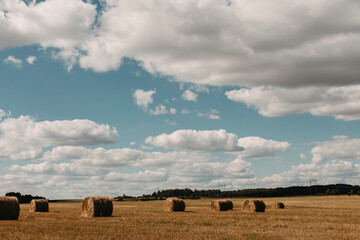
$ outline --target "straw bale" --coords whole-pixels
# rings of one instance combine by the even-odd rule
[[[163,207],[165,211],[171,211],[169,212],[176,211],[185,211],[185,204],[184,200],[176,198],[167,198],[164,202]]]
[[[228,210],[232,210],[233,208],[233,202],[231,200],[225,199],[227,200],[223,200],[227,203],[228,209]]]
[[[228,205],[227,201],[223,200],[218,200],[211,202],[211,210],[214,211],[228,211]]]
[[[285,205],[281,202],[274,202],[273,204],[273,208],[278,209],[284,209],[285,207]]]
[[[265,210],[266,206],[264,202],[260,200],[246,200],[243,205],[243,209],[244,211],[255,212],[265,212]]]
[[[20,211],[20,208],[18,200],[16,197],[0,197],[0,220],[18,220],[19,215]]]
[[[87,197],[83,200],[82,205],[82,209],[81,216],[84,217],[108,217],[112,216],[113,208],[113,204],[110,198],[106,197]]]
[[[29,211],[32,212],[48,212],[49,210],[49,204],[47,200],[45,199],[33,199],[30,203],[29,207]]]

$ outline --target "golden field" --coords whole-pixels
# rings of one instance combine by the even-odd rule
[[[163,201],[135,202],[130,201],[114,202],[114,209],[113,216],[109,218],[94,218],[88,219],[80,218],[81,201],[73,201],[50,203],[50,213],[29,213],[29,204],[21,204],[20,216],[18,221],[0,221],[0,239],[120,239],[360,239],[360,196],[314,196],[310,197],[269,198],[261,199],[267,204],[266,213],[250,213],[242,211],[241,206],[245,199],[238,198],[232,199],[235,209],[227,212],[210,212],[210,205],[211,199],[191,200],[186,200],[186,212],[164,212],[162,208]],[[271,205],[275,200],[285,203],[285,209],[271,209]]]

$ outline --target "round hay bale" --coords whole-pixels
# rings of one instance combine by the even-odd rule
[[[223,200],[227,203],[228,209],[229,210],[233,210],[233,202],[232,201],[227,199],[228,200]]]
[[[224,200],[217,200],[212,202],[211,203],[211,210],[214,211],[228,211],[228,203]]]
[[[19,215],[20,211],[20,208],[18,200],[16,197],[0,197],[0,220],[18,220]]]
[[[113,204],[110,198],[106,197],[87,197],[83,200],[82,205],[82,209],[81,216],[84,217],[108,217],[112,216],[113,208]]]
[[[176,198],[167,198],[164,202],[163,207],[165,211],[175,212],[176,211],[185,211],[185,204],[184,200]]]
[[[253,212],[265,212],[265,210],[266,206],[264,202],[260,200],[246,200],[243,204],[243,209],[244,211]]]
[[[29,212],[49,212],[49,204],[47,200],[45,199],[33,199],[30,203],[29,208]]]
[[[278,209],[284,209],[285,207],[285,205],[281,202],[274,202],[273,204],[273,208]]]

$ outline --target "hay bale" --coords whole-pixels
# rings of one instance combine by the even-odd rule
[[[278,209],[284,209],[285,207],[285,205],[281,202],[274,202],[273,204],[273,208]]]
[[[29,212],[48,212],[49,210],[49,204],[47,200],[45,199],[33,199],[30,203],[29,208]]]
[[[246,200],[243,205],[243,209],[244,211],[255,212],[265,212],[265,210],[266,206],[264,202],[260,200]]]
[[[223,200],[218,200],[211,202],[211,210],[214,211],[228,211],[228,205],[227,201]]]
[[[223,200],[227,203],[228,209],[229,210],[233,210],[233,202],[231,200],[225,199],[227,200]]]
[[[163,207],[165,211],[171,211],[169,212],[176,211],[185,211],[185,204],[184,200],[176,198],[167,198],[164,202]]]
[[[106,197],[87,197],[83,200],[82,205],[82,209],[81,216],[84,217],[108,217],[112,216],[113,208],[113,204],[110,198]]]
[[[17,198],[15,197],[0,197],[0,220],[18,220],[20,209],[19,203]]]

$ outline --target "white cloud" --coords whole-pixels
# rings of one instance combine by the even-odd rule
[[[63,0],[49,0],[38,2],[35,1],[27,3],[24,1],[2,0],[0,3],[0,12],[5,13],[0,16],[0,30],[2,34],[0,41],[0,48],[28,45],[39,44],[43,47],[54,47],[62,51],[73,51],[74,47],[79,46],[85,39],[89,37],[89,31],[92,24],[94,23],[96,14],[96,6],[86,3],[81,0],[67,0],[65,5]],[[66,57],[66,54],[62,54],[62,57]]]
[[[10,64],[18,68],[21,68],[22,66],[22,60],[15,58],[17,57],[12,56],[8,56],[4,61],[6,64]]]
[[[29,116],[21,116],[18,118],[8,118],[1,122],[0,123],[0,158],[27,159],[39,158],[42,154],[42,148],[59,145],[70,145],[74,146],[83,145],[89,145],[108,144],[116,142],[118,137],[117,131],[116,129],[104,124],[98,124],[89,120],[80,120],[78,119],[70,121],[66,120],[62,121],[47,121],[37,122]]]
[[[2,118],[6,117],[11,116],[11,112],[9,111],[7,114],[4,110],[0,109],[0,120],[1,122]]]
[[[36,57],[34,56],[28,56],[26,59],[27,63],[32,65],[36,59]]]
[[[228,98],[236,102],[244,103],[248,106],[258,110],[260,114],[269,117],[280,116],[295,113],[302,113],[307,112],[317,116],[333,116],[337,119],[350,120],[360,119],[360,85],[352,85],[354,86],[334,87],[309,87],[305,88],[289,89],[273,87],[258,87],[250,89],[243,88],[238,90],[227,91],[225,94]]]
[[[190,114],[190,111],[188,109],[184,108],[183,110],[182,108],[181,114]]]
[[[258,137],[246,137],[238,139],[238,145],[243,147],[246,149],[238,154],[238,156],[245,159],[250,158],[257,158],[265,156],[273,156],[281,152],[285,152],[290,146],[291,145],[287,142],[280,142],[272,140],[265,139]]]
[[[172,121],[168,119],[164,119],[164,122],[171,126],[175,126],[176,124],[176,122],[174,121]]]
[[[166,181],[166,176],[167,178],[166,172],[158,171],[144,170],[146,171],[135,172],[137,173],[125,174],[116,172],[112,172],[106,175],[105,178],[106,181],[111,181],[111,182],[115,181],[119,181],[124,182],[124,181],[131,182],[161,182]]]
[[[335,85],[340,81],[345,84],[358,82],[359,71],[356,64],[359,54],[356,50],[360,37],[358,12],[360,8],[359,3],[352,1],[326,1],[322,0],[306,1],[275,1],[261,0],[247,1],[235,0],[229,5],[224,1],[208,1],[205,5],[202,0],[192,1],[134,1],[130,4],[122,0],[107,0],[108,6],[99,20],[100,26],[94,31],[98,35],[82,45],[87,54],[80,58],[80,65],[85,68],[90,68],[96,71],[105,71],[118,68],[124,55],[144,62],[145,69],[153,73],[158,72],[174,76],[176,80],[200,84],[249,86],[272,85],[302,86],[307,85]],[[158,14],[159,7],[163,10],[163,14]],[[152,26],[157,26],[155,33]],[[98,59],[104,60],[99,64]]]
[[[355,84],[359,83],[358,61],[359,57],[358,44],[360,38],[358,13],[360,9],[360,4],[355,1],[332,1],[316,0],[312,1],[260,0],[247,1],[235,0],[229,4],[225,1],[166,1],[152,0],[146,1],[104,0],[102,11],[96,19],[96,6],[81,0],[70,0],[64,5],[62,0],[50,0],[26,4],[22,1],[3,0],[0,4],[0,10],[5,13],[0,17],[0,28],[3,37],[0,41],[0,47],[7,47],[39,44],[45,48],[53,47],[64,53],[57,55],[73,64],[79,62],[81,67],[101,71],[107,71],[119,68],[124,57],[130,57],[140,61],[145,69],[152,73],[160,73],[172,76],[178,81],[195,83],[195,85],[232,85],[254,87],[263,85],[288,87],[313,86],[333,86]],[[162,9],[162,14],[158,15],[158,9]]]
[[[196,92],[201,92],[210,93],[210,87],[202,84],[194,84],[184,83],[183,82],[179,83],[179,85],[180,90],[182,90],[187,89],[192,90]]]
[[[210,119],[216,120],[221,119],[219,115],[219,111],[218,111],[215,109],[210,109],[210,111],[205,113],[203,113],[199,112],[198,115],[200,117],[206,117]]]
[[[170,113],[172,114],[176,114],[177,110],[174,108],[170,108]]]
[[[176,114],[176,110],[175,108],[171,108],[168,110],[164,105],[160,104],[159,105],[154,108],[156,109],[151,109],[149,110],[149,114],[154,115],[173,114]]]
[[[360,184],[357,180],[360,176],[360,164],[354,164],[348,161],[331,161],[330,163],[324,164],[317,164],[313,163],[309,164],[301,164],[297,166],[292,166],[291,170],[281,173],[266,177],[258,182],[268,186],[275,186],[304,185],[309,185],[309,179],[315,178],[318,179],[318,184],[330,184],[339,183]]]
[[[138,89],[134,91],[133,95],[136,106],[137,105],[142,108],[146,111],[148,109],[148,105],[152,103],[153,103],[153,96],[151,96],[157,92],[155,90],[145,91],[142,89]]]
[[[360,139],[357,138],[351,139],[345,136],[334,136],[332,140],[318,143],[315,145],[318,145],[311,150],[312,157],[313,155],[312,160],[314,163],[318,163],[322,162],[326,160],[341,160],[345,161],[354,160],[360,160]]]
[[[185,90],[181,96],[181,98],[188,101],[192,101],[197,102],[198,94],[195,93],[189,90],[186,90],[186,92]]]
[[[136,142],[132,141],[133,142],[130,142],[131,147],[132,146],[136,145]]]
[[[229,183],[230,188],[233,183],[253,181],[254,177],[254,173],[249,168],[252,164],[239,159],[235,159],[228,162],[209,162],[211,155],[192,152],[144,153],[145,159],[133,159],[132,164],[124,168],[114,165],[104,164],[100,160],[99,165],[95,165],[84,164],[80,158],[71,162],[61,163],[47,162],[28,164],[23,166],[17,165],[12,165],[9,169],[10,173],[0,176],[0,190],[6,189],[8,185],[15,187],[21,191],[26,188],[26,191],[34,193],[41,191],[47,195],[52,194],[64,197],[64,193],[61,190],[67,189],[66,193],[73,197],[80,193],[84,194],[97,193],[101,194],[113,192],[119,181],[127,183],[120,188],[121,193],[129,193],[141,194],[154,191],[158,188],[164,189],[171,187],[213,188],[217,186],[218,181]],[[139,169],[139,167],[146,167],[147,169]],[[157,181],[156,187],[152,184]],[[102,186],[100,192],[98,186]],[[99,161],[102,156],[99,156]]]
[[[145,143],[158,147],[162,147],[168,149],[179,149],[183,150],[206,151],[212,152],[213,151],[233,152],[240,158],[246,159],[253,158],[258,158],[266,156],[274,156],[281,152],[285,152],[290,147],[290,143],[286,142],[281,142],[265,139],[258,137],[250,137],[238,138],[234,133],[228,133],[223,129],[219,130],[206,131],[186,130],[178,130],[170,134],[163,134],[153,137],[146,138]]]
[[[236,135],[231,133],[227,133],[226,130],[220,129],[222,130],[207,131],[185,130],[178,130],[170,134],[162,134],[155,137],[149,137],[144,141],[147,143],[159,147],[163,147],[169,149],[182,149],[200,151],[241,151],[244,149],[236,144],[238,139]]]

